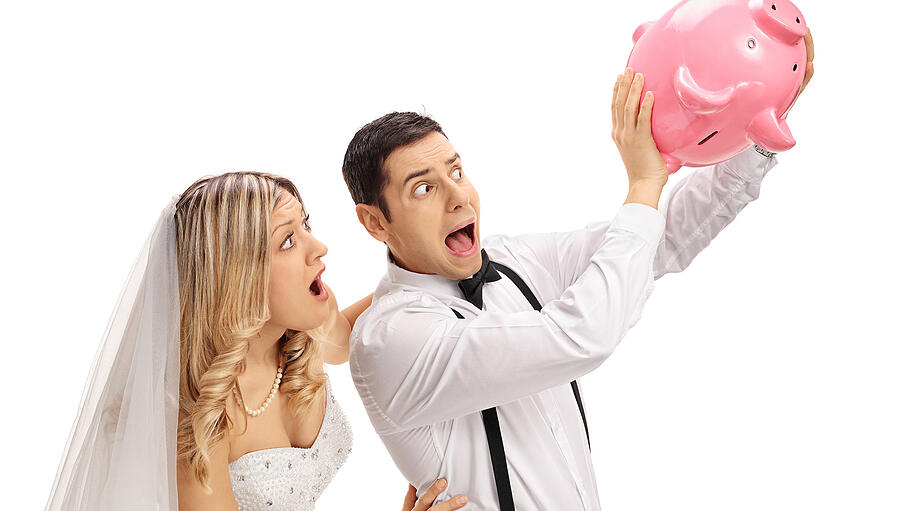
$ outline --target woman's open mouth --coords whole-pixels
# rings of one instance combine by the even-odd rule
[[[478,244],[476,238],[476,229],[475,231],[476,220],[472,218],[457,225],[446,237],[444,241],[450,253],[459,257],[467,257],[473,255],[478,250]]]
[[[321,275],[325,269],[324,267],[317,275],[316,277],[309,287],[310,292],[317,300],[324,301],[328,299],[328,292],[321,279]]]

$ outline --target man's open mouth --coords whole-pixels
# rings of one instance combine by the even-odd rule
[[[457,225],[445,238],[445,243],[450,252],[459,256],[467,256],[471,255],[475,252],[477,247],[475,226],[476,222],[474,218],[468,220]]]
[[[310,293],[318,299],[322,301],[328,299],[328,294],[326,288],[322,282],[321,278],[321,274],[325,269],[323,268],[317,275],[316,277],[309,287]]]

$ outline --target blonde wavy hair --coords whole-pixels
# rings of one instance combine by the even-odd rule
[[[257,172],[231,172],[197,179],[181,196],[176,206],[177,257],[180,303],[180,372],[178,442],[178,462],[187,463],[207,492],[211,493],[209,463],[214,447],[233,425],[227,413],[226,404],[244,367],[251,339],[255,338],[269,319],[268,300],[270,261],[271,212],[286,192],[301,200],[299,192],[290,180],[276,175]],[[279,353],[285,368],[280,390],[288,395],[294,415],[309,409],[324,388],[326,378],[319,363],[319,349],[324,333],[319,330],[302,332],[288,329],[279,341]]]

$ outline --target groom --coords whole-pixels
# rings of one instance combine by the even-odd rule
[[[650,114],[654,96],[646,95],[640,107],[641,78],[627,70],[614,86],[613,136],[629,174],[630,194],[611,221],[564,233],[487,237],[480,243],[480,202],[454,146],[434,120],[415,113],[390,113],[365,125],[354,136],[344,157],[343,173],[364,229],[388,247],[388,272],[377,287],[371,307],[358,318],[351,335],[351,374],[373,425],[402,473],[421,493],[441,475],[449,481],[443,500],[459,493],[467,494],[472,509],[599,510],[600,506],[590,455],[590,433],[577,379],[600,365],[639,318],[655,278],[684,269],[746,204],[757,198],[762,177],[776,164],[776,158],[756,146],[717,166],[698,169],[676,183],[658,212],[658,203],[668,172],[651,136]]]

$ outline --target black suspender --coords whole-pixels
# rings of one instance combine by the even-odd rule
[[[487,438],[499,503],[501,511],[511,511],[515,510],[501,432],[496,407],[482,410],[483,423]],[[519,289],[535,310],[540,311],[542,306],[533,293],[521,277],[510,268],[500,263],[490,261],[496,269],[507,276]],[[583,405],[577,383],[573,380],[571,385],[585,429],[588,444],[590,450],[590,437]],[[463,315],[452,308],[453,313],[460,319],[464,319]]]
[[[491,261],[495,268],[502,273],[506,274],[515,285],[520,289],[522,293],[535,310],[540,311],[542,306],[528,286],[517,273],[510,268],[500,263]],[[587,441],[590,449],[590,439],[585,412],[576,380],[572,380],[571,385],[580,413],[585,429]]]
[[[505,456],[503,441],[496,408],[482,409],[482,417],[488,444],[500,508],[503,511],[514,511],[514,504]],[[464,319],[463,315],[453,309],[452,310],[459,319]]]

